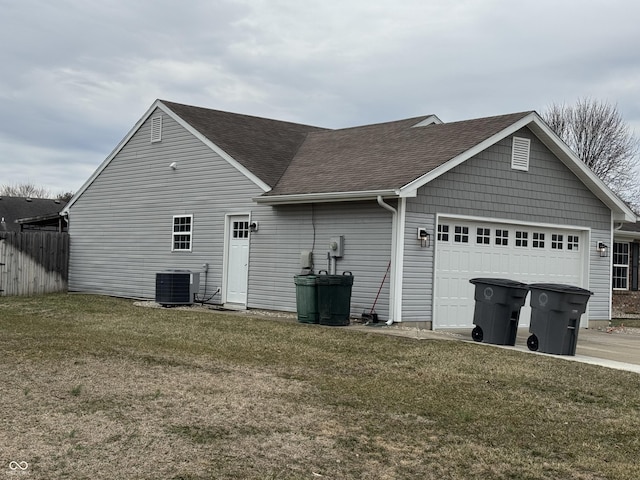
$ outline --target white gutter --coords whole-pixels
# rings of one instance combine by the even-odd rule
[[[272,195],[260,196],[252,198],[253,201],[259,204],[276,205],[310,203],[317,203],[347,201],[372,200],[378,197],[398,197],[399,191],[392,189],[384,190],[362,191],[348,192],[335,192],[302,194],[278,195]]]
[[[381,195],[377,195],[377,203],[383,208],[391,212],[392,214],[392,234],[391,257],[390,280],[389,303],[389,318],[386,324],[391,326],[394,322],[395,304],[396,276],[397,250],[396,234],[397,230],[397,210],[389,204],[385,203]]]

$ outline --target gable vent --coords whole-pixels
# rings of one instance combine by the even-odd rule
[[[151,141],[152,143],[156,142],[160,142],[162,138],[162,116],[156,116],[151,119]]]
[[[530,139],[518,137],[513,137],[512,150],[512,155],[511,168],[517,170],[528,171],[529,167],[530,147]]]

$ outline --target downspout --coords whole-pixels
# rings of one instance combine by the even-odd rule
[[[396,240],[397,218],[397,210],[389,204],[385,203],[381,195],[377,195],[377,203],[383,208],[391,212],[392,214],[392,235],[391,256],[390,281],[389,304],[389,318],[386,324],[391,325],[394,323],[393,316],[395,312],[395,300],[396,278],[395,270],[396,260]]]

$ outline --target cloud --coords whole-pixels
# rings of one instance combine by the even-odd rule
[[[601,6],[577,1],[510,2],[506,0],[463,0],[452,3],[430,0],[307,1],[291,0],[153,0],[96,2],[61,0],[57,2],[1,0],[0,42],[7,47],[0,50],[3,73],[0,78],[0,160],[4,166],[8,154],[18,166],[0,171],[0,184],[51,169],[68,172],[60,176],[52,171],[49,182],[57,191],[77,188],[121,140],[156,98],[334,128],[435,113],[446,121],[542,108],[553,102],[572,102],[585,95],[616,103],[633,128],[640,132],[640,31],[637,27],[640,5],[630,0],[609,1]]]

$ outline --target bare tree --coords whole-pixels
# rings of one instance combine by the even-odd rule
[[[42,198],[50,198],[51,194],[49,190],[43,187],[39,187],[30,183],[23,183],[21,184],[17,184],[9,185],[7,184],[0,186],[0,195],[4,196],[19,197]]]
[[[68,191],[69,192],[64,192],[57,195],[56,198],[58,200],[63,201],[68,203],[74,195],[74,192]]]
[[[626,202],[637,209],[640,204],[640,189],[638,168],[638,140],[623,119],[616,106],[593,99],[579,99],[574,106],[552,104],[542,116],[549,125],[596,175]]]

